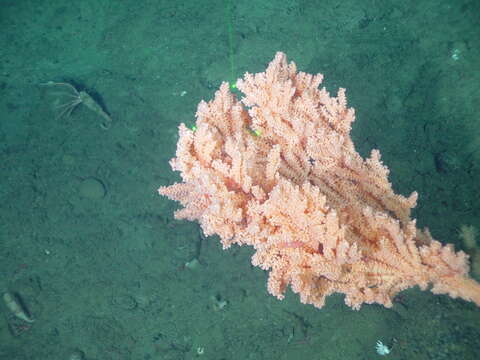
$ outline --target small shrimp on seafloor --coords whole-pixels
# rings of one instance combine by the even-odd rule
[[[50,81],[39,85],[43,86],[56,87],[59,89],[58,95],[67,99],[65,102],[55,105],[55,109],[59,111],[58,115],[55,117],[58,119],[64,116],[69,117],[72,112],[78,105],[83,104],[88,108],[104,119],[104,120],[100,125],[102,129],[106,130],[110,128],[112,120],[109,114],[85,91],[78,91],[72,84],[65,82],[56,82]]]

